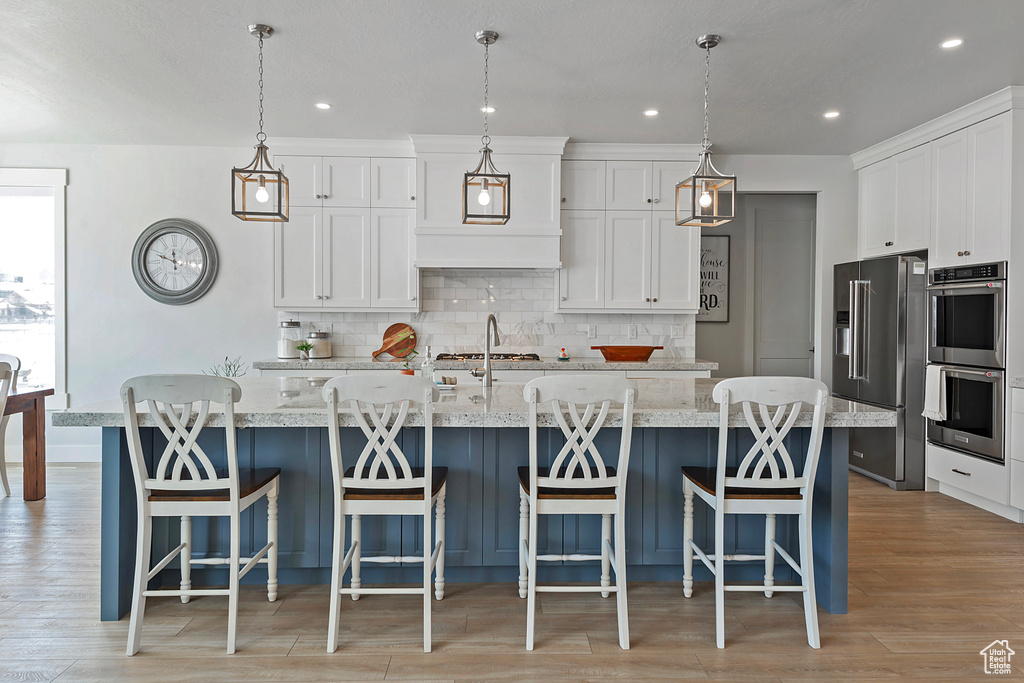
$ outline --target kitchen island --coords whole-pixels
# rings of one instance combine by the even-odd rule
[[[522,398],[522,385],[498,384],[486,393],[477,385],[462,385],[441,395],[434,412],[434,464],[448,466],[446,581],[508,581],[512,591],[519,572],[517,546],[519,509],[516,468],[527,462],[527,407]],[[281,467],[279,580],[283,583],[329,583],[333,506],[325,406],[320,395],[325,379],[275,378],[241,379],[242,399],[235,407],[239,457],[244,467]],[[718,410],[710,395],[717,379],[643,379],[638,385],[627,493],[627,551],[630,580],[682,581],[682,465],[712,465],[716,454]],[[848,428],[855,427],[895,428],[895,412],[832,398],[828,407],[825,436],[815,487],[813,522],[816,586],[819,603],[829,612],[844,613],[847,607],[847,489]],[[53,425],[102,427],[101,618],[115,620],[128,611],[135,550],[135,497],[119,400],[53,414]],[[542,553],[597,553],[600,521],[592,516],[543,519],[539,532]],[[367,554],[413,555],[422,536],[414,519],[393,517],[363,521]],[[729,553],[752,553],[763,544],[763,519],[737,519],[725,551]],[[216,555],[225,552],[226,520],[193,520],[194,557],[202,557],[209,541]],[[365,567],[364,582],[416,581],[421,568],[396,566]],[[252,515],[266,515],[265,501],[243,514],[243,552],[264,545],[264,524],[253,524]],[[211,457],[223,459],[223,415],[213,414],[199,442]],[[403,450],[415,461],[422,457],[422,414],[414,413],[401,437]],[[596,572],[594,567],[573,563],[542,567],[546,580],[574,580]],[[800,467],[809,433],[810,415],[803,414],[786,444]],[[162,520],[154,526],[154,556],[177,545],[178,525]],[[597,443],[603,453],[616,453],[621,417],[612,414]],[[362,435],[349,416],[341,415],[343,453],[361,450]],[[779,520],[777,532],[779,543],[795,553],[796,520]],[[152,423],[142,418],[144,446],[149,453],[163,448],[163,438]],[[695,510],[695,536],[699,543],[707,541],[711,522],[702,505]],[[224,583],[222,568],[193,569],[193,583]],[[561,437],[551,416],[540,415],[551,455]],[[736,566],[730,576],[760,582],[763,565]],[[746,428],[731,432],[730,452],[748,447],[754,440]],[[178,571],[169,566],[160,576],[168,585],[178,582]],[[785,564],[776,568],[779,582],[793,578]],[[732,417],[731,426],[746,427],[741,413]],[[707,580],[710,576],[695,565],[695,580]],[[261,581],[258,570],[245,578],[254,584]]]

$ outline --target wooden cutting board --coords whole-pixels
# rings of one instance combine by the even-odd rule
[[[388,327],[384,334],[381,348],[371,354],[375,358],[383,353],[387,353],[396,358],[404,358],[414,351],[416,344],[416,333],[410,325],[403,323],[397,323]]]

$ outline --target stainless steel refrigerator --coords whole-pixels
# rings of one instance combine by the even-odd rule
[[[925,420],[922,416],[926,351],[926,262],[918,256],[894,256],[835,265],[834,273],[833,395],[897,411],[896,429],[852,429],[850,436],[850,469],[885,483],[897,490],[919,490],[924,488]]]

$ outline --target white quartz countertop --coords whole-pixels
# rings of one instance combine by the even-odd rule
[[[558,370],[575,371],[598,370],[640,370],[663,371],[700,370],[714,371],[718,369],[718,363],[700,359],[687,359],[655,356],[645,362],[606,362],[602,358],[578,357],[565,361],[560,361],[555,358],[543,358],[539,361],[506,361],[492,360],[492,370]],[[305,361],[272,359],[253,362],[252,367],[258,370],[364,370],[369,369],[392,370],[403,365],[404,360],[387,359],[383,360],[351,357],[339,357],[330,359]],[[452,370],[469,369],[483,365],[481,361],[434,361],[435,370]],[[423,360],[421,355],[410,361],[410,367],[419,367]]]
[[[1011,377],[1009,380],[1009,386],[1012,388],[1024,388],[1024,377]]]
[[[323,378],[238,378],[243,397],[235,406],[236,427],[326,427],[326,405],[322,397]],[[638,390],[633,423],[635,427],[718,427],[718,407],[711,398],[712,389],[721,379],[676,378],[635,380]],[[486,392],[478,385],[458,385],[455,389],[442,391],[439,401],[435,404],[434,425],[441,427],[528,427],[528,409],[523,397],[523,384],[500,383]],[[826,418],[826,427],[895,427],[896,412],[831,397]],[[117,398],[100,403],[52,413],[53,426],[121,427],[124,423],[121,402]],[[418,411],[409,415],[407,426],[423,426],[422,415]],[[730,426],[745,426],[745,418],[738,411],[731,419]],[[797,422],[797,426],[810,426],[810,412],[803,412]],[[208,426],[224,426],[223,415],[213,414]],[[557,426],[552,416],[541,415],[541,426]],[[621,426],[621,413],[609,416],[609,426]],[[356,426],[350,416],[342,414],[340,419],[342,426]],[[140,426],[154,426],[147,416],[141,415]]]

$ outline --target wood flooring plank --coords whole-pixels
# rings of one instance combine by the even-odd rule
[[[518,655],[473,656],[433,653],[427,656],[394,655],[387,673],[387,680],[404,680],[422,678],[425,674],[436,671],[456,680],[507,680],[516,681],[533,678],[545,680],[606,679],[641,681],[652,679],[703,679],[707,677],[695,656],[675,653],[647,654],[639,655],[622,651],[613,655],[560,655],[543,653],[539,644],[534,652],[524,652]]]
[[[9,660],[0,661],[0,680],[5,681],[32,683],[53,681],[76,661],[72,659],[56,660],[39,659],[23,660]]]
[[[288,658],[286,666],[275,657],[208,657],[196,660],[181,656],[170,671],[168,659],[160,657],[147,657],[141,652],[133,657],[125,657],[77,660],[57,679],[59,683],[70,681],[81,683],[108,683],[121,680],[136,683],[164,683],[170,679],[188,681],[192,683],[225,683],[259,681],[384,681],[389,658],[385,656],[329,656]]]

